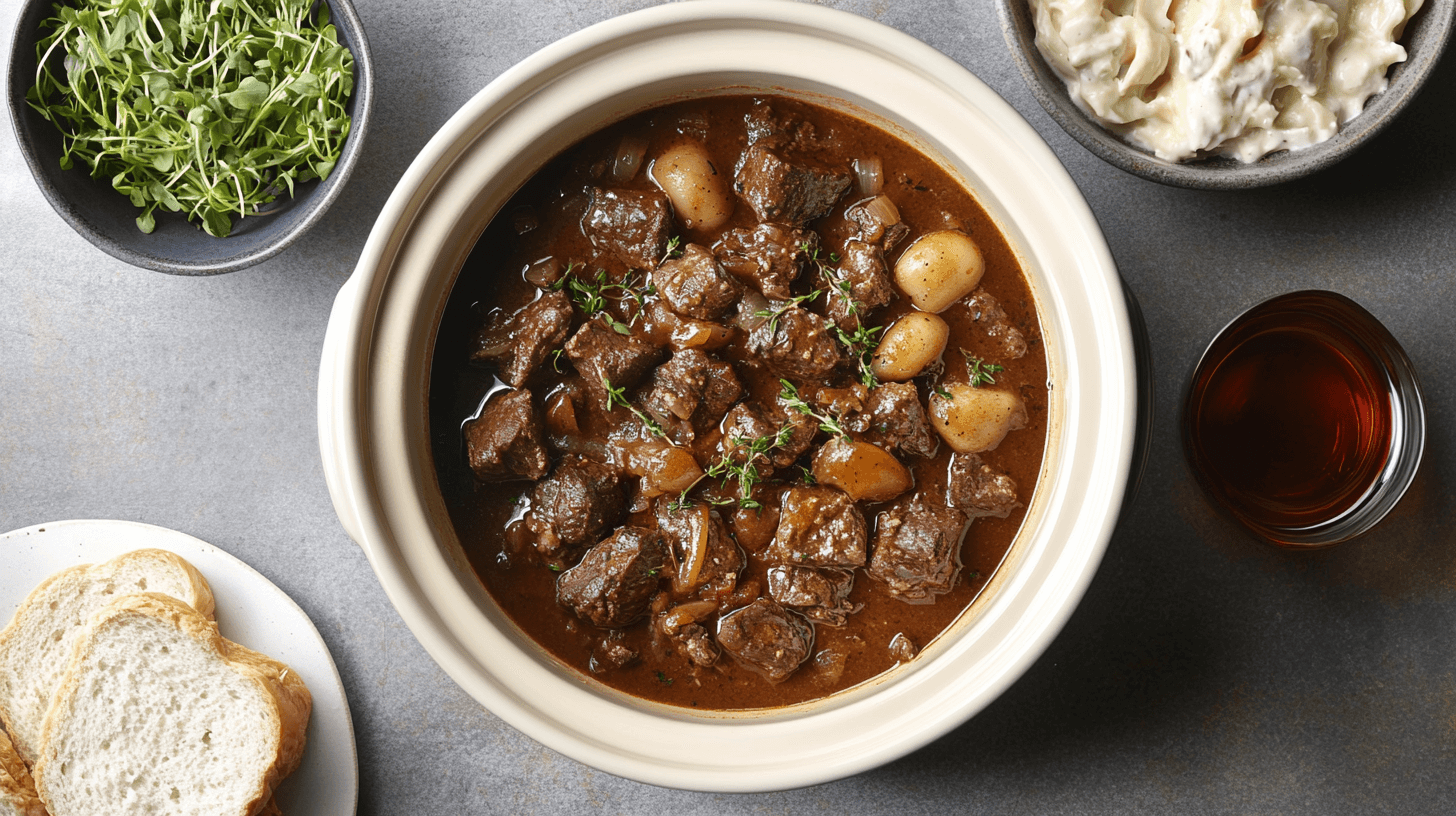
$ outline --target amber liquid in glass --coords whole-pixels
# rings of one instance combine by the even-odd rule
[[[1329,521],[1350,509],[1372,488],[1387,462],[1392,434],[1392,400],[1380,368],[1361,345],[1320,316],[1288,311],[1266,315],[1251,314],[1230,328],[1210,348],[1194,377],[1185,419],[1189,452],[1207,489],[1232,512],[1256,528],[1297,529]]]

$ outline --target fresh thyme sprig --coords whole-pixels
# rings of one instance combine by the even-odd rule
[[[659,261],[659,265],[671,259],[675,259],[681,257],[684,253],[681,236],[672,236],[668,241],[663,258]]]
[[[964,349],[960,349],[961,353],[965,358],[969,382],[972,387],[978,387],[988,384],[995,384],[996,381],[993,374],[1005,371],[1004,366],[992,363],[987,363],[981,358],[973,355]]]
[[[752,490],[764,478],[759,466],[767,462],[770,452],[787,444],[794,431],[793,425],[785,423],[775,433],[753,438],[731,436],[732,446],[728,449],[672,502],[668,506],[669,511],[674,513],[692,506],[687,495],[706,479],[720,479],[724,489],[732,482],[737,482],[737,499],[708,500],[713,504],[726,505],[736,502],[739,507],[747,509],[761,509],[761,503],[751,498]]]
[[[753,316],[769,318],[768,328],[770,336],[776,332],[779,318],[790,309],[803,303],[812,301],[822,294],[823,290],[816,289],[807,294],[791,298],[777,309],[762,309],[755,312]]]
[[[637,320],[645,308],[645,297],[656,293],[655,287],[649,283],[640,287],[636,284],[636,272],[632,273],[621,283],[608,282],[606,269],[598,269],[593,279],[587,281],[573,272],[577,265],[574,261],[567,268],[560,279],[550,287],[554,290],[569,288],[572,301],[588,318],[600,315],[611,329],[622,335],[628,335],[632,333],[629,325],[615,318],[607,309],[607,294],[614,291],[620,292],[616,299],[620,301],[629,298],[637,304],[637,312],[630,317],[631,322]]]
[[[795,386],[786,379],[780,379],[782,389],[779,397],[790,408],[819,422],[821,430],[838,437],[847,437],[848,433],[839,418],[817,412],[800,396]]]
[[[608,399],[608,410],[612,410],[616,406],[625,407],[640,419],[648,429],[651,434],[660,438],[667,439],[666,433],[660,424],[645,413],[630,403],[625,394],[625,389],[613,387],[607,377],[604,374],[601,378],[601,382],[607,393]]]
[[[878,345],[878,339],[883,330],[884,326],[866,327],[861,319],[859,305],[852,297],[852,287],[848,280],[840,279],[837,286],[847,304],[848,314],[854,317],[856,327],[853,332],[847,332],[836,324],[833,328],[837,338],[855,360],[858,367],[860,382],[867,388],[875,388],[879,383],[871,365],[872,356]]]

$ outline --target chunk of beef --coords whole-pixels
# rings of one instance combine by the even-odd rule
[[[750,332],[746,347],[778,375],[805,381],[822,380],[844,362],[844,354],[833,333],[827,320],[794,304],[785,309],[773,319],[766,320]]]
[[[879,196],[856,203],[845,210],[845,219],[856,227],[856,239],[878,247],[885,252],[892,251],[909,232],[909,227],[900,221],[898,210],[887,196]]]
[[[673,216],[671,205],[666,195],[658,190],[639,191],[635,190],[592,188],[590,201],[582,221],[582,230],[595,247],[613,254],[630,268],[653,270],[665,255]]]
[[[715,600],[688,602],[664,611],[655,618],[658,630],[695,665],[707,667],[716,663],[720,653],[718,645],[701,622],[717,612],[718,604]]]
[[[675,312],[686,317],[704,320],[716,319],[729,310],[737,300],[740,292],[740,285],[725,273],[711,250],[696,244],[688,244],[681,257],[666,261],[653,272],[651,278],[656,289]]]
[[[819,567],[859,567],[866,563],[866,525],[863,515],[849,496],[835,488],[823,486],[793,486],[785,495],[775,536],[767,552],[768,559],[776,564]]]
[[[610,630],[594,648],[588,662],[588,669],[595,674],[600,674],[614,668],[624,668],[636,662],[641,656],[623,642],[623,632],[619,630]]]
[[[933,432],[916,387],[910,383],[883,383],[870,390],[863,412],[851,416],[846,422],[847,428],[859,438],[890,450],[923,457],[933,457],[938,449],[939,436]]]
[[[852,181],[852,175],[847,168],[826,166],[800,156],[789,159],[782,150],[769,148],[761,141],[750,146],[743,154],[735,174],[734,188],[754,210],[762,221],[774,221],[799,225],[827,214],[848,189]]]
[[[845,252],[836,274],[826,270],[824,284],[830,291],[827,311],[829,318],[846,331],[854,331],[871,311],[890,302],[895,295],[883,252],[877,247],[858,240],[851,240],[846,243]]]
[[[642,402],[645,410],[664,427],[675,442],[686,443],[695,439],[697,431],[716,424],[744,391],[731,364],[710,357],[698,348],[678,350],[670,360],[655,370]]]
[[[972,318],[987,336],[998,342],[1001,358],[1006,359],[1019,359],[1027,353],[1027,343],[1022,333],[1010,323],[1010,319],[997,299],[983,289],[978,288],[964,303]]]
[[[522,389],[498,395],[488,401],[479,416],[467,422],[464,429],[469,464],[476,477],[483,481],[508,481],[516,479],[536,480],[546,475],[550,468],[550,459],[543,445],[542,423],[535,408],[529,391]]]
[[[813,647],[814,635],[812,625],[795,613],[766,598],[759,598],[749,605],[733,611],[719,618],[717,629],[718,644],[740,662],[775,683],[787,679],[809,656]]]
[[[928,603],[953,588],[961,566],[960,549],[968,518],[959,510],[918,493],[911,501],[879,514],[873,552],[867,572],[871,577],[884,583],[892,596],[911,603]]]
[[[916,644],[902,632],[896,634],[889,642],[888,647],[889,655],[899,663],[906,663],[914,659],[918,652]]]
[[[666,356],[666,350],[646,342],[634,335],[620,334],[600,319],[593,319],[583,324],[564,346],[565,353],[582,375],[588,389],[606,406],[607,402],[606,382],[614,388],[628,388],[635,385]]]
[[[519,389],[551,350],[565,339],[572,325],[573,309],[569,296],[559,291],[546,291],[536,300],[502,322],[484,327],[477,333],[470,360],[479,363],[491,362],[497,366],[502,380]]]
[[[532,492],[532,509],[527,518],[528,528],[537,535],[536,548],[548,558],[560,558],[573,548],[592,542],[602,530],[620,520],[625,509],[625,497],[617,471],[610,467],[579,456],[566,456],[549,476],[538,482]]]
[[[673,591],[680,596],[699,591],[705,597],[715,597],[733,593],[739,574],[745,565],[744,554],[729,535],[722,519],[713,513],[709,505],[695,502],[691,506],[674,510],[668,497],[661,497],[656,506],[656,519],[665,539],[674,570]]]
[[[656,590],[667,557],[659,531],[625,526],[588,550],[579,563],[559,576],[556,585],[557,603],[572,610],[583,620],[603,628],[614,628],[628,625],[643,617]]]
[[[769,298],[785,300],[792,296],[791,286],[801,273],[804,264],[819,251],[819,235],[812,231],[771,223],[762,223],[750,229],[738,228],[728,231],[712,248],[722,268],[740,280],[754,287]]]
[[[957,453],[951,459],[946,493],[948,502],[974,518],[984,516],[1004,518],[1022,504],[1017,499],[1017,485],[1010,476],[996,472],[982,462],[978,455]]]
[[[719,658],[720,652],[718,645],[711,637],[708,631],[700,624],[690,624],[682,629],[673,639],[689,660],[696,665],[706,667],[715,664]]]
[[[795,607],[812,620],[835,626],[844,625],[848,615],[858,611],[863,605],[851,603],[848,599],[854,580],[853,572],[841,569],[820,569],[792,566],[775,566],[768,571],[769,594],[774,600],[787,607]]]
[[[788,467],[808,450],[817,432],[817,422],[797,412],[778,410],[766,410],[749,403],[740,403],[731,409],[721,424],[723,432],[722,451],[737,448],[747,449],[755,439],[776,436],[786,424],[792,429],[784,443],[765,452],[771,469]],[[768,473],[761,469],[760,474],[766,477]],[[736,457],[735,461],[741,461],[741,457]]]

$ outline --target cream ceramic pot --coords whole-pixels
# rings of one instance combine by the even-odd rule
[[[1127,485],[1137,423],[1137,373],[1127,300],[1099,227],[1071,179],[1036,133],[1006,103],[958,64],[906,35],[851,14],[778,0],[702,2],[656,7],[593,26],[533,54],[486,87],[443,126],[407,170],[378,219],[353,275],[338,295],[326,336],[320,379],[320,438],[328,485],[342,525],[363,550],[404,621],[439,665],[484,707],[536,740],[572,758],[618,775],[663,786],[716,791],[772,790],[824,782],[883,764],[933,740],[984,708],[1039,656],[1080,600],[1110,537]],[[492,602],[467,564],[439,495],[427,435],[426,389],[438,319],[466,256],[490,219],[524,181],[560,150],[612,121],[670,99],[724,91],[789,93],[863,115],[941,158],[996,219],[1025,264],[1041,318],[1050,374],[1048,454],[1024,526],[987,592],[917,659],[868,683],[813,703],[764,712],[712,714],[665,707],[621,694],[562,666],[521,634]]]

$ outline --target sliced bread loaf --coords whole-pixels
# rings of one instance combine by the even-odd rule
[[[46,810],[38,797],[30,774],[7,736],[0,731],[0,816],[47,816]]]
[[[176,598],[147,593],[123,597],[99,611],[77,641],[74,655],[45,723],[39,758],[34,769],[37,790],[54,816],[95,816],[99,814],[168,814],[172,816],[255,816],[271,806],[272,789],[301,761],[312,697],[300,678],[284,664],[220,638],[215,624]]]
[[[22,602],[8,626],[0,634],[0,717],[18,752],[28,765],[33,765],[38,752],[41,725],[72,655],[74,641],[94,613],[119,596],[139,592],[154,592],[176,597],[210,619],[214,611],[214,596],[205,579],[189,562],[173,553],[156,549],[133,551],[98,565],[79,565],[62,571],[45,580]]]

